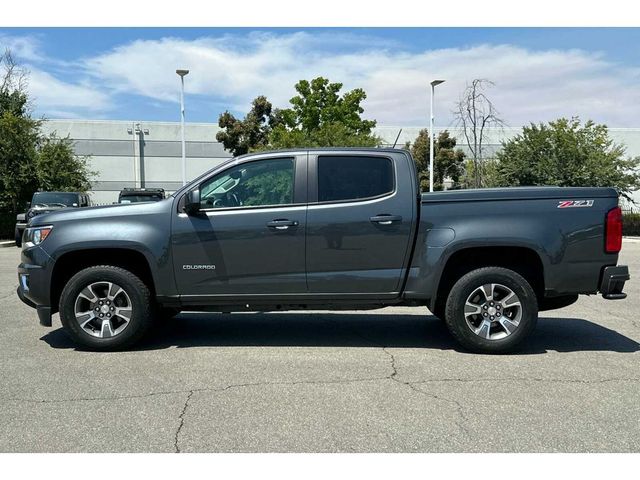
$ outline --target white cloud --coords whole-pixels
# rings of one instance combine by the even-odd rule
[[[517,126],[533,121],[546,121],[562,116],[577,115],[614,126],[638,126],[637,113],[640,102],[640,66],[618,64],[607,60],[602,54],[576,50],[535,50],[509,45],[482,45],[411,52],[404,50],[401,45],[385,43],[378,38],[351,33],[304,32],[281,34],[255,32],[244,35],[229,35],[188,40],[173,38],[134,41],[77,61],[75,71],[81,81],[64,81],[60,75],[54,77],[42,63],[32,70],[32,83],[40,110],[83,112],[87,115],[109,112],[116,117],[124,116],[113,107],[119,94],[134,94],[147,99],[149,103],[178,101],[179,80],[175,68],[189,68],[191,72],[185,81],[186,91],[236,111],[246,111],[252,99],[263,93],[277,106],[286,106],[294,93],[293,86],[299,79],[321,75],[345,83],[345,89],[363,87],[368,95],[365,105],[365,116],[377,119],[380,125],[423,125],[427,123],[429,82],[436,77],[448,80],[436,90],[436,124],[451,125],[454,105],[467,82],[474,78],[488,78],[497,85],[488,93],[509,125]],[[38,57],[37,42],[30,42],[21,47],[35,62]]]
[[[263,34],[203,38],[190,41],[174,38],[135,41],[86,61],[86,67],[92,76],[117,89],[161,100],[177,101],[178,77],[173,73],[176,67],[190,68],[191,72],[186,81],[186,92],[224,98],[231,109],[246,110],[252,98],[264,93],[277,105],[284,106],[293,93],[293,85],[300,79],[322,75],[345,84],[345,88],[363,87],[368,95],[365,114],[383,124],[425,124],[427,120],[428,84],[431,79],[444,78],[448,81],[437,89],[437,112],[441,125],[451,123],[451,111],[466,83],[474,78],[489,78],[497,85],[489,94],[510,125],[576,115],[619,126],[637,126],[637,107],[640,103],[640,76],[638,68],[613,64],[598,54],[577,50],[557,50],[535,51],[509,45],[482,45],[407,53],[396,47],[387,49],[378,41],[353,35],[343,36],[302,33],[279,35]]]
[[[0,44],[2,51],[1,53],[4,53],[5,49],[9,49],[13,55],[13,56],[22,61],[39,61],[43,59],[38,52],[40,48],[40,43],[37,37],[31,36],[13,36],[5,35],[0,33]]]
[[[86,84],[65,82],[44,71],[34,68],[30,68],[28,89],[33,101],[37,106],[39,111],[46,112],[47,116],[58,116],[71,117],[93,115],[109,110],[111,106],[110,96],[99,88]]]
[[[111,109],[112,104],[109,93],[103,85],[93,84],[85,77],[75,81],[67,81],[60,78],[60,74],[55,75],[48,70],[63,67],[72,67],[70,63],[55,58],[47,57],[42,53],[42,46],[39,38],[32,36],[9,36],[0,34],[0,49],[9,49],[18,65],[28,73],[27,80],[27,90],[33,103],[37,108],[38,112],[42,112],[48,117],[74,117],[99,116]],[[69,72],[77,69],[68,68]]]

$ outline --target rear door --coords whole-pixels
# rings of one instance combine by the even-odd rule
[[[311,294],[373,294],[377,296],[399,292],[409,254],[416,203],[415,199],[416,191],[404,154],[400,153],[370,151],[361,153],[328,153],[309,154],[309,204],[307,212],[306,256],[308,289]]]

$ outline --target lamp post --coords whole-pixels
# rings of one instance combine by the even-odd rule
[[[184,95],[184,76],[188,74],[190,70],[182,69],[177,69],[176,72],[181,78],[181,94],[180,98],[181,102],[181,134],[182,156],[182,181],[183,187],[186,183],[186,158],[185,135],[185,118]]]
[[[434,130],[434,117],[433,113],[434,95],[434,91],[436,86],[444,82],[444,80],[434,80],[430,83],[431,87],[430,108],[430,128],[429,126],[430,138],[430,190],[428,191],[433,192],[434,166],[434,143],[435,139]]]

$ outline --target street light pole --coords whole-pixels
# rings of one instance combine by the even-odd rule
[[[186,157],[185,134],[185,118],[184,95],[184,76],[188,74],[190,70],[181,69],[177,69],[176,72],[181,78],[181,94],[180,98],[181,102],[181,134],[182,156],[182,181],[183,187],[186,183]]]
[[[433,111],[434,99],[434,95],[435,87],[440,84],[444,82],[444,80],[435,80],[430,83],[431,87],[430,108],[430,125],[429,129],[430,137],[430,186],[430,192],[433,192],[434,168],[434,144],[435,140],[434,129],[434,116]]]

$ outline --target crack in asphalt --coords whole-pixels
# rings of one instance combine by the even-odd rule
[[[465,434],[470,434],[469,430],[465,424],[468,420],[462,404],[456,400],[444,397],[421,389],[415,386],[415,382],[411,382],[400,380],[398,377],[398,369],[397,369],[395,356],[388,349],[388,347],[382,347],[383,352],[390,358],[392,373],[388,378],[402,385],[406,385],[413,391],[422,395],[428,396],[428,397],[454,405],[458,414],[462,421],[454,421],[455,425]]]
[[[183,394],[191,392],[195,393],[206,392],[223,392],[231,389],[258,386],[295,385],[304,384],[342,384],[384,380],[390,378],[386,376],[380,376],[378,377],[367,377],[351,379],[333,380],[305,380],[293,381],[271,382],[254,382],[239,384],[231,384],[219,387],[207,387],[184,390],[172,390],[133,395],[86,397],[59,399],[41,399],[15,398],[8,398],[0,399],[0,401],[9,401],[46,404],[51,403],[79,402],[84,401],[110,401],[143,398],[161,395]]]
[[[174,445],[175,453],[180,453],[179,442],[179,436],[182,429],[184,425],[184,418],[191,398],[194,393],[194,390],[190,390],[187,396],[182,410],[178,418],[179,420],[179,424],[177,429],[175,433],[174,441]]]

